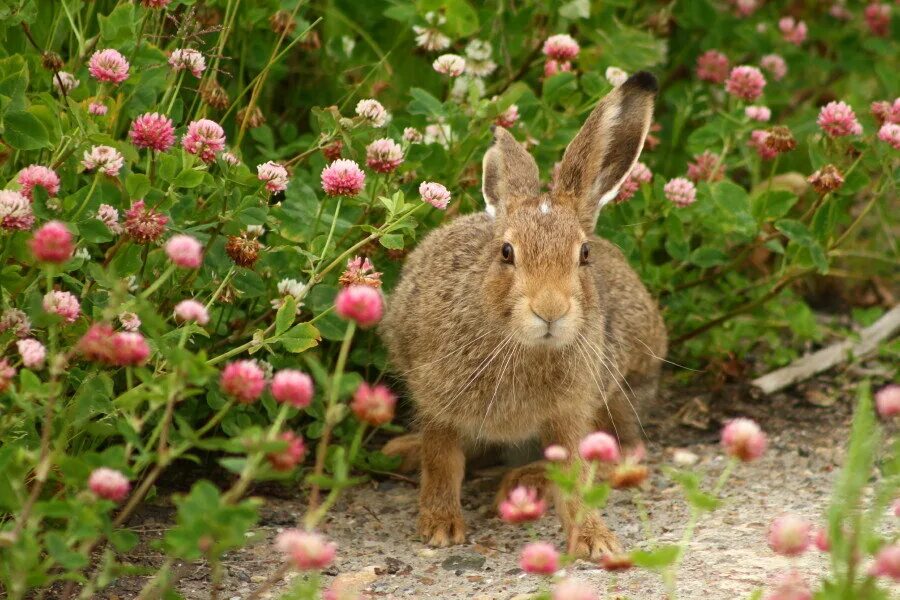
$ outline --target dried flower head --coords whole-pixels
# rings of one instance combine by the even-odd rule
[[[51,51],[44,51],[41,55],[41,66],[46,70],[55,72],[61,70],[65,63],[60,55]]]
[[[823,195],[838,189],[843,185],[844,180],[843,176],[838,168],[832,164],[828,164],[816,171],[806,179],[819,194]]]
[[[693,156],[693,162],[688,164],[687,177],[695,183],[702,181],[714,182],[723,179],[725,168],[720,156],[708,150],[701,154]]]
[[[31,331],[31,323],[29,318],[23,311],[13,308],[7,308],[0,316],[0,333],[10,331],[15,336],[20,338],[28,336]]]
[[[283,9],[275,12],[269,18],[269,23],[272,30],[277,34],[283,36],[290,36],[296,28],[296,22],[291,12]]]
[[[778,153],[784,153],[793,150],[796,146],[796,141],[792,133],[789,128],[782,126],[776,126],[769,129],[765,143],[769,148]]]
[[[244,107],[239,110],[236,115],[236,122],[242,124],[246,121],[248,127],[252,129],[262,126],[266,121],[265,117],[261,110],[258,106],[254,105],[252,108],[248,107]]]
[[[199,93],[204,103],[213,108],[219,110],[223,110],[227,109],[230,103],[229,97],[225,89],[214,79],[207,79],[200,84]]]
[[[239,236],[229,236],[225,246],[226,253],[236,265],[247,268],[252,268],[258,259],[261,246],[260,242],[254,237],[249,237],[246,233]]]

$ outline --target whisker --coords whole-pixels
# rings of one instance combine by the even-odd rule
[[[589,350],[593,351],[599,360],[601,365],[606,369],[610,376],[619,388],[635,416],[644,437],[648,437],[636,408],[619,381],[612,372],[607,363],[607,358],[625,382],[636,401],[636,395],[625,377],[621,372],[612,357],[607,356],[603,350],[597,347],[595,343],[582,337]]]
[[[585,358],[588,371],[598,388],[602,397],[604,406],[607,411],[617,439],[620,439],[614,420],[612,413],[609,407],[604,387],[600,383],[592,367],[590,357],[584,349],[580,340],[576,337],[576,347],[583,358]]]
[[[702,372],[702,370],[694,369],[669,360],[663,357],[657,356],[649,346],[639,338],[635,337],[634,339],[642,344],[648,351],[645,353],[656,359],[671,365],[676,366],[683,369],[694,372]]]
[[[483,428],[490,413],[493,404],[496,398],[497,393],[505,375],[507,366],[509,365],[510,360],[512,360],[519,348],[519,344],[515,341],[514,344],[515,344],[504,361],[501,363],[500,372],[494,391],[486,409],[485,413],[478,431],[476,438],[480,439]]]
[[[433,418],[436,418],[442,414],[452,405],[453,401],[468,389],[471,385],[502,351],[505,346],[512,340],[513,334],[509,334],[493,351],[489,357],[483,361],[480,366],[472,376],[468,380],[458,392],[441,405],[441,408],[435,413]]]
[[[410,369],[403,371],[397,371],[402,376],[407,376],[418,370],[440,362],[446,360],[451,357],[461,353],[468,348],[491,333],[493,332],[490,329],[480,335],[462,345],[458,348],[452,351],[446,355],[419,365]]]

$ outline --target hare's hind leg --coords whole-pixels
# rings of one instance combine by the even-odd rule
[[[416,471],[420,468],[421,462],[421,443],[422,439],[420,433],[412,433],[410,434],[402,435],[392,439],[385,444],[382,449],[382,453],[388,456],[398,456],[402,458],[402,462],[396,470],[402,473],[411,473]]]
[[[546,474],[546,461],[540,460],[522,466],[513,468],[506,473],[501,481],[500,485],[496,494],[494,504],[496,509],[508,497],[510,492],[517,487],[524,487],[536,490],[539,498],[543,498],[548,490],[549,483]]]

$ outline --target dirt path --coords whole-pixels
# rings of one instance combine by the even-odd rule
[[[710,486],[725,465],[716,438],[719,419],[732,414],[746,414],[759,420],[770,435],[770,448],[761,461],[739,467],[726,489],[726,505],[702,519],[679,576],[679,597],[706,600],[744,599],[776,572],[789,566],[789,561],[769,551],[764,534],[772,518],[789,510],[818,522],[827,505],[829,491],[842,459],[850,415],[850,393],[829,392],[829,406],[813,406],[801,394],[752,403],[731,400],[725,413],[713,408],[724,403],[701,397],[698,407],[713,407],[708,413],[698,412],[711,423],[707,430],[679,425],[674,421],[697,421],[696,416],[669,417],[650,429],[649,460],[653,473],[644,492],[649,511],[651,533],[663,543],[676,541],[681,537],[688,513],[679,489],[662,476],[659,467],[671,463],[675,449],[683,449],[697,455],[696,469],[704,474]],[[339,546],[338,560],[326,573],[329,580],[338,577],[360,590],[363,598],[511,599],[539,591],[541,579],[523,574],[517,566],[518,551],[529,538],[526,528],[506,524],[495,517],[490,503],[502,471],[495,469],[470,473],[464,487],[464,507],[469,529],[468,544],[447,549],[429,549],[415,539],[416,491],[412,484],[391,480],[376,482],[348,491],[323,529]],[[258,532],[261,542],[229,555],[222,599],[243,600],[277,569],[277,558],[270,544],[277,532],[296,523],[304,508],[299,499],[267,498]],[[568,573],[595,586],[599,592],[611,591],[634,600],[663,598],[663,587],[656,573],[636,569],[614,576],[582,560],[567,569]],[[627,547],[642,547],[645,538],[629,494],[614,491],[607,512],[609,524]],[[209,598],[209,569],[204,565],[189,565],[179,587],[186,598]],[[151,510],[133,524],[150,539],[163,533],[167,516]],[[554,515],[547,515],[535,527],[538,536],[562,546],[563,540]],[[813,550],[793,564],[814,577],[827,568],[825,558]],[[119,583],[109,598],[130,598],[143,582],[138,578]],[[262,597],[276,598],[289,587],[290,576]]]

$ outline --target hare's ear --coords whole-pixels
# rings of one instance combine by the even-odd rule
[[[488,214],[494,215],[498,212],[506,211],[512,203],[531,197],[537,196],[540,192],[539,175],[538,168],[532,156],[514,138],[507,130],[501,127],[494,127],[494,142],[485,154],[483,161],[483,176],[482,189]]]
[[[653,107],[657,86],[657,79],[649,72],[639,72],[609,93],[594,109],[577,135],[568,146],[562,159],[554,192],[556,198],[573,202],[585,229],[593,232],[600,207],[615,197],[620,186],[639,157],[652,121]]]

